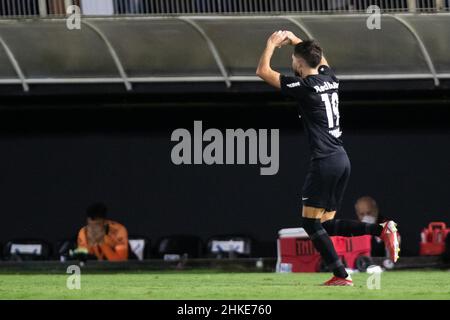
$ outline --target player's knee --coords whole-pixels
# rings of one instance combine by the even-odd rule
[[[325,209],[321,208],[317,208],[313,207],[303,206],[302,215],[303,218],[316,219],[321,219],[325,211]]]

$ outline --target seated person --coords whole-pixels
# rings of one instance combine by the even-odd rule
[[[95,255],[98,260],[120,261],[124,261],[128,259],[128,234],[126,228],[122,225],[114,221],[106,219],[107,207],[101,203],[96,203],[87,208],[87,225],[79,231],[77,243],[78,243],[78,247],[77,251],[84,251],[91,255]]]
[[[355,211],[359,221],[362,222],[374,224],[380,224],[388,220],[388,219],[381,215],[379,212],[378,206],[376,202],[372,197],[368,196],[364,196],[356,200],[355,206]],[[386,252],[384,243],[379,237],[373,236],[371,243],[372,250],[371,251],[371,256],[380,257],[386,256]]]

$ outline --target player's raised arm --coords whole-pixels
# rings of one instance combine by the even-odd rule
[[[275,49],[280,47],[290,42],[285,31],[277,31],[272,34],[267,41],[266,47],[262,54],[255,74],[269,84],[277,88],[281,88],[280,81],[280,73],[275,71],[271,67],[270,62]]]
[[[260,59],[256,72],[256,74],[266,82],[271,85],[279,89],[281,88],[280,79],[280,73],[272,69],[270,63],[273,54],[275,49],[287,44],[295,45],[303,41],[302,40],[289,31],[277,31],[272,34],[267,41],[266,47]]]

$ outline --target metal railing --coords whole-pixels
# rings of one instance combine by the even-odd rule
[[[0,17],[66,16],[66,8],[71,5],[79,6],[83,15],[97,16],[132,15],[142,15],[215,14],[266,14],[289,13],[352,13],[365,12],[370,5],[376,5],[384,12],[433,12],[450,11],[450,0],[0,0]]]

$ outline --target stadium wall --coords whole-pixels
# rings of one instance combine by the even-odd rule
[[[207,239],[211,235],[234,233],[250,234],[262,243],[256,255],[275,255],[275,241],[278,229],[297,226],[299,219],[299,198],[308,159],[306,140],[294,108],[288,104],[276,108],[262,105],[256,108],[246,105],[215,108],[204,106],[157,108],[124,108],[102,109],[97,108],[44,110],[17,108],[1,111],[0,124],[1,175],[0,186],[1,202],[0,243],[15,238],[42,238],[53,242],[73,237],[84,222],[86,206],[95,201],[105,201],[111,209],[110,217],[125,224],[131,234],[146,235],[154,242],[158,237],[173,234],[195,234]],[[419,232],[431,221],[448,221],[450,205],[447,185],[450,178],[448,167],[450,157],[448,120],[450,113],[448,106],[433,106],[429,104],[402,106],[387,105],[375,107],[362,105],[350,106],[343,103],[342,111],[345,143],[352,162],[352,176],[339,217],[354,218],[353,202],[360,196],[371,195],[379,202],[381,213],[398,220],[404,241],[404,254],[418,254]],[[194,120],[203,120],[204,128],[280,128],[280,170],[276,176],[261,176],[257,165],[206,165],[176,166],[171,162],[170,153],[174,143],[169,138],[175,128],[192,129]]]

